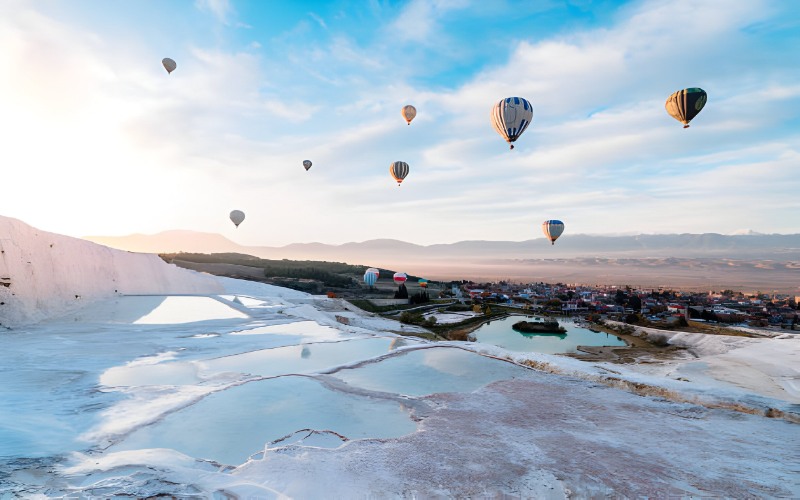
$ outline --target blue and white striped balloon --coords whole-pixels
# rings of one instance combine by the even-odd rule
[[[529,101],[520,97],[510,97],[502,99],[496,103],[492,109],[490,116],[494,129],[510,144],[510,149],[514,148],[513,144],[531,123],[533,115],[533,108]]]
[[[549,239],[553,245],[557,238],[563,233],[565,226],[563,222],[559,220],[547,220],[542,223],[542,230],[547,239]]]
[[[364,275],[364,283],[369,286],[372,287],[376,282],[378,278],[377,274],[368,270]]]

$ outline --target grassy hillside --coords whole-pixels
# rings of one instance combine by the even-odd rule
[[[298,261],[285,259],[280,260],[262,259],[251,255],[236,253],[216,253],[210,254],[181,252],[159,254],[162,259],[169,263],[180,265],[186,262],[209,266],[204,268],[195,266],[190,268],[221,275],[251,279],[262,276],[264,281],[299,290],[315,292],[328,292],[359,291],[366,288],[363,284],[363,273],[371,266],[350,264],[338,262],[303,260]],[[263,269],[263,275],[250,274],[245,276],[213,266],[218,264]],[[387,269],[379,269],[381,278],[380,288],[387,289],[387,285],[395,286],[391,283],[391,277],[395,271]],[[409,283],[416,283],[418,277],[409,275]]]

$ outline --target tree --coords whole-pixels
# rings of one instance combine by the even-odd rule
[[[560,300],[556,298],[549,300],[543,305],[545,305],[547,309],[554,309],[561,310],[561,306],[562,304],[561,300]]]

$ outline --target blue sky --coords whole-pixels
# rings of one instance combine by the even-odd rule
[[[392,237],[423,244],[473,240],[523,240],[542,237],[539,227],[543,219],[562,219],[568,234],[800,232],[800,5],[790,1],[468,1],[464,0],[288,2],[266,1],[5,1],[0,7],[0,153],[4,174],[0,213],[50,231],[73,235],[118,235],[180,229],[220,233],[242,244],[276,245],[316,241],[333,243]],[[495,101],[508,96],[524,96],[534,104],[534,121],[512,152],[491,127],[488,114]],[[668,94],[696,85],[708,91],[709,103],[686,131],[663,110]],[[388,174],[394,160],[408,161],[411,172],[399,189]],[[415,104],[419,116],[408,127],[400,115],[402,105]],[[236,230],[226,217],[232,209],[243,209],[248,219]],[[179,68],[169,76],[160,65],[163,57],[175,58]],[[302,168],[304,158],[315,162],[309,173]]]

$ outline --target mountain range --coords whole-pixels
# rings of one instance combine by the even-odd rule
[[[296,243],[278,247],[241,245],[219,234],[179,230],[173,230],[151,235],[137,234],[125,236],[88,236],[83,238],[114,248],[147,253],[242,253],[268,259],[317,260],[374,266],[403,271],[436,279],[511,280],[609,284],[698,289],[776,290],[787,293],[798,293],[800,284],[800,234],[670,234],[618,236],[572,235],[560,238],[553,246],[544,238],[521,241],[464,241],[446,244],[419,245],[399,240],[377,239],[336,245],[320,243]]]
[[[724,235],[715,233],[693,234],[667,234],[624,236],[573,235],[559,240],[553,246],[543,238],[521,241],[494,241],[474,240],[445,244],[419,245],[395,239],[378,239],[334,245],[321,243],[296,243],[280,247],[240,245],[219,234],[179,230],[172,230],[151,235],[137,234],[125,236],[88,236],[83,238],[115,248],[150,253],[194,252],[201,253],[236,252],[272,259],[315,260],[332,260],[379,265],[383,259],[404,262],[408,259],[419,260],[458,259],[481,260],[514,259],[610,258],[707,258],[800,260],[800,234],[771,234]]]

